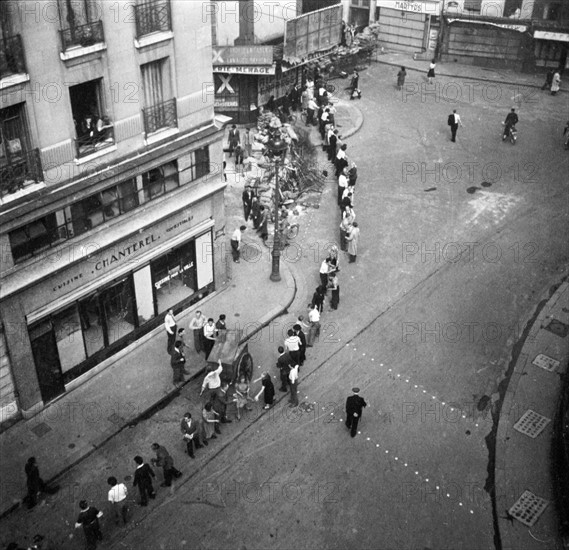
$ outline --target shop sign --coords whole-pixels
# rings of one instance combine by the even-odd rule
[[[238,99],[233,97],[225,96],[216,96],[214,100],[214,108],[237,109],[238,107]]]
[[[377,0],[377,6],[404,11],[416,13],[438,15],[441,8],[441,3],[437,1],[430,1],[410,2],[404,1],[382,0]]]
[[[218,73],[245,74],[272,75],[276,74],[275,73],[275,66],[254,66],[248,65],[234,66],[213,66],[213,72]]]
[[[154,286],[158,290],[165,284],[172,280],[194,267],[194,263],[193,261],[177,269],[170,271],[167,276],[163,278],[156,282]]]
[[[223,66],[234,65],[238,66],[249,65],[273,65],[273,46],[239,46],[217,47],[212,48],[214,71],[216,66]]]

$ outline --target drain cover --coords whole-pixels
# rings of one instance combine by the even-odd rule
[[[509,510],[510,515],[528,527],[532,527],[548,505],[549,501],[535,495],[529,491],[526,490],[514,505]]]
[[[562,338],[566,337],[569,333],[569,325],[555,319],[552,319],[550,323],[545,327],[545,329]]]
[[[535,439],[543,430],[547,426],[551,420],[530,409],[523,414],[523,415],[513,426],[516,431]]]
[[[121,425],[125,423],[125,420],[120,416],[116,413],[114,413],[108,417],[108,421],[116,425]]]
[[[31,430],[36,436],[40,438],[50,431],[51,431],[51,427],[47,425],[48,424],[42,422],[31,428]]]
[[[560,363],[556,360],[550,357],[543,354],[538,354],[534,360],[533,360],[532,364],[537,366],[545,370],[552,372],[558,367]]]

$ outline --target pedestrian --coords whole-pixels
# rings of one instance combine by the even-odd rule
[[[220,419],[216,418],[221,415],[215,411],[211,402],[207,402],[204,406],[202,410],[202,416],[204,435],[204,444],[207,445],[208,444],[207,439],[217,439],[217,434],[221,433],[219,426]]]
[[[329,120],[330,112],[329,108],[325,108],[319,120],[319,129],[322,141],[324,142],[326,138],[325,129],[326,131],[326,125],[329,124]]]
[[[260,219],[259,224],[258,231],[263,242],[267,241],[268,235],[268,213],[265,206],[260,206]]]
[[[320,331],[320,313],[317,304],[309,304],[309,313],[308,317],[310,325],[307,336],[307,347],[313,347],[315,340],[319,337]]]
[[[456,143],[456,136],[457,130],[459,125],[463,127],[460,116],[455,109],[451,115],[449,115],[447,122],[451,129],[451,141]]]
[[[340,270],[338,254],[338,249],[336,245],[332,245],[330,249],[329,255],[327,256],[326,261],[328,265],[328,275],[338,272]]]
[[[227,329],[226,322],[226,315],[224,314],[220,314],[218,320],[215,325],[216,331],[216,336],[219,337],[220,335],[225,333]]]
[[[245,157],[247,158],[251,157],[252,153],[252,146],[253,138],[250,131],[250,128],[246,128],[245,133],[243,137],[243,146]]]
[[[289,352],[284,350],[286,349],[282,346],[279,346],[278,349],[279,357],[278,357],[276,365],[279,370],[280,378],[280,386],[279,391],[284,392],[288,392],[288,375],[292,366],[292,360]]]
[[[207,392],[205,397],[204,402],[210,401],[212,396],[216,389],[220,387],[222,382],[220,376],[223,371],[223,366],[220,358],[218,361],[218,365],[215,369],[210,371],[206,374],[202,383],[201,391],[199,395],[202,396],[207,389]]]
[[[310,94],[306,85],[305,85],[301,94],[301,109],[303,110],[307,110],[310,97]]]
[[[316,289],[313,295],[312,300],[312,306],[316,306],[319,312],[322,312],[325,298],[326,294],[326,285],[319,285]]]
[[[244,190],[242,194],[242,199],[244,215],[245,222],[248,222],[251,212],[252,203],[253,197],[252,189],[250,185],[246,185]]]
[[[358,89],[359,79],[359,75],[358,71],[354,68],[351,78],[350,84],[350,88],[352,92]]]
[[[221,423],[230,423],[233,421],[227,418],[227,407],[232,401],[228,393],[229,385],[227,382],[223,382],[220,387],[215,390],[212,394],[210,400],[213,406],[213,409],[219,414]]]
[[[560,84],[561,80],[559,71],[555,71],[555,72],[552,79],[551,88],[551,95],[556,95],[560,88]]]
[[[342,201],[344,192],[348,187],[348,171],[345,166],[338,177],[337,200],[338,206],[342,205]]]
[[[203,328],[203,341],[206,361],[214,346],[216,339],[216,330],[213,318],[209,318],[207,322]]]
[[[243,172],[243,167],[244,153],[243,149],[240,144],[237,144],[234,150],[235,156],[235,169],[236,173],[242,174]]]
[[[284,348],[288,351],[291,358],[294,363],[300,363],[300,351],[301,341],[299,336],[295,333],[293,329],[289,329],[287,332],[287,337],[284,342]]]
[[[259,225],[261,218],[261,205],[259,200],[257,196],[252,196],[251,212],[250,216],[253,222],[253,227],[256,231],[259,227]]]
[[[235,148],[239,143],[240,145],[240,135],[239,130],[236,129],[236,125],[234,124],[233,123],[229,132],[228,143],[229,141],[229,156],[231,157]]]
[[[328,158],[329,162],[334,162],[337,154],[337,146],[339,130],[334,127],[332,135],[330,135],[329,139],[328,154]]]
[[[265,105],[265,110],[272,111],[273,113],[276,107],[275,99],[274,95],[271,95]]]
[[[33,538],[33,546],[28,550],[56,550],[56,546],[54,542],[50,539],[41,534],[36,534]]]
[[[242,233],[244,233],[246,229],[246,225],[242,225],[233,232],[230,242],[232,253],[233,261],[236,263],[240,263],[240,259],[241,237]]]
[[[343,143],[340,147],[337,153],[335,161],[336,177],[338,177],[343,173],[344,168],[348,166],[347,154],[346,153],[347,148],[347,144]]]
[[[436,64],[435,59],[432,59],[430,64],[429,66],[429,70],[427,74],[427,79],[429,84],[433,83],[432,82],[435,77],[435,70]]]
[[[355,213],[353,209],[350,205],[346,205],[342,213],[342,220],[340,226],[340,249],[343,251],[347,251],[347,241],[346,239],[350,231],[355,220]]]
[[[313,126],[314,124],[314,120],[315,114],[318,110],[318,106],[316,102],[313,97],[310,97],[308,101],[307,108],[306,126]]]
[[[133,487],[138,487],[140,498],[139,504],[142,506],[148,506],[148,498],[155,499],[156,495],[153,485],[152,478],[154,478],[155,474],[151,467],[146,463],[144,461],[142,457],[137,455],[133,458],[137,466],[134,474]]]
[[[290,390],[291,396],[289,402],[289,407],[297,407],[299,403],[298,398],[298,394],[297,390],[298,386],[298,377],[299,365],[295,364],[290,368],[288,378],[289,378],[288,383]]]
[[[355,162],[352,162],[351,165],[350,169],[348,171],[348,186],[353,188],[356,185],[358,173],[357,175],[357,166]]]
[[[46,483],[41,478],[35,457],[29,457],[25,466],[25,470],[27,485],[27,495],[25,499],[28,509],[33,508],[37,503],[38,495],[43,492],[50,492]]]
[[[336,273],[332,273],[329,279],[329,287],[331,290],[331,296],[330,305],[332,310],[337,310],[340,299],[340,290],[338,278]]]
[[[262,381],[262,385],[261,389],[255,397],[255,401],[258,401],[261,395],[263,395],[264,409],[269,409],[274,403],[275,391],[274,386],[272,382],[270,374],[267,372],[263,372],[260,378],[256,379],[254,382]]]
[[[171,365],[173,372],[173,384],[176,385],[180,383],[184,382],[184,374],[190,374],[185,368],[185,358],[184,354],[182,350],[182,342],[178,340],[174,345],[171,356]]]
[[[86,540],[86,546],[87,550],[94,550],[97,546],[97,542],[103,540],[102,534],[100,529],[99,518],[103,516],[103,512],[99,511],[97,508],[89,506],[86,500],[81,500],[79,504],[81,510],[75,524],[75,528],[83,527]]]
[[[191,413],[187,411],[181,421],[180,428],[183,435],[184,442],[186,443],[186,452],[190,458],[195,459],[194,449],[202,448],[203,446],[200,440],[200,433],[201,425],[197,422],[193,421]],[[208,441],[203,441],[206,446]]]
[[[350,231],[346,239],[348,242],[348,247],[349,263],[354,263],[356,262],[359,237],[360,231],[357,222],[354,222]]]
[[[111,488],[108,492],[108,500],[111,504],[111,515],[114,517],[116,525],[119,525],[121,517],[124,525],[126,525],[128,513],[127,498],[128,491],[124,483],[118,483],[116,477],[112,476],[108,478],[107,483]]]
[[[237,414],[237,418],[240,422],[241,416],[241,412],[243,409],[250,410],[248,403],[254,399],[249,395],[249,383],[244,375],[240,375],[238,382],[235,385],[234,400],[236,404]]]
[[[404,85],[406,76],[406,70],[404,66],[402,66],[399,71],[397,75],[397,86],[400,91]]]
[[[545,81],[542,87],[541,86],[541,90],[545,90],[546,89],[550,90],[553,79],[554,73],[553,69],[549,69],[545,77]]]
[[[302,367],[306,359],[306,336],[302,329],[301,325],[297,323],[293,326],[293,330],[296,336],[298,336],[300,341],[299,352],[299,365]]]
[[[225,182],[227,182],[227,177],[226,170],[227,164],[225,160],[223,160],[222,165],[222,171],[223,177]]]
[[[515,111],[515,108],[511,108],[510,112],[503,123],[504,127],[502,138],[504,140],[508,138],[510,134],[510,129],[514,127],[519,121],[518,116]]]
[[[324,260],[322,260],[319,272],[320,281],[321,285],[325,285],[327,284],[328,276],[328,264],[325,258]]]
[[[184,474],[175,468],[173,459],[166,449],[166,448],[154,442],[151,446],[152,450],[156,453],[156,458],[151,459],[151,462],[158,467],[162,467],[163,471],[164,481],[161,485],[163,487],[167,487],[171,486],[173,478],[179,478]]]
[[[177,329],[177,323],[176,319],[174,315],[173,309],[168,309],[164,319],[164,325],[167,336],[167,351],[170,355],[176,339]]]
[[[185,330],[183,327],[178,329],[177,334],[176,340],[181,342],[181,348],[184,353],[185,353],[186,348],[189,349],[189,347],[186,342],[186,338],[185,334],[186,334]]]
[[[195,350],[198,354],[205,349],[203,341],[203,328],[206,323],[206,319],[200,310],[196,310],[194,317],[190,321],[189,327],[193,332],[194,344]]]
[[[367,404],[363,398],[359,396],[360,389],[355,386],[352,390],[353,394],[346,399],[346,426],[350,431],[351,437],[355,437],[357,433],[358,424],[362,416],[363,408],[367,406]]]

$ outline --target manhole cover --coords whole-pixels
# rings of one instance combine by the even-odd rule
[[[109,420],[112,424],[119,425],[124,424],[125,422],[123,418],[116,413],[114,413],[108,417],[108,422]]]
[[[559,365],[560,363],[556,360],[543,354],[538,354],[532,363],[532,364],[550,372],[554,371]]]
[[[40,423],[30,429],[36,436],[40,438],[42,437],[46,434],[51,431],[51,427],[45,423]]]
[[[528,527],[532,527],[548,505],[549,501],[535,495],[529,491],[526,490],[514,505],[509,510],[510,515]]]
[[[243,245],[241,251],[241,257],[244,261],[251,262],[256,262],[261,253],[261,249],[259,245],[252,246],[248,245]]]
[[[515,430],[532,438],[536,438],[550,422],[551,420],[530,409],[523,414],[523,415],[513,426]]]
[[[550,323],[545,327],[545,329],[562,338],[566,337],[569,333],[569,326],[564,323],[553,318]]]

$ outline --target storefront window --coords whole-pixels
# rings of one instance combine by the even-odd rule
[[[135,328],[134,305],[132,289],[130,277],[128,277],[101,293],[101,300],[102,308],[104,313],[107,332],[107,343],[109,345],[130,333]]]
[[[85,349],[78,310],[75,304],[65,310],[57,314],[53,318],[53,325],[62,373],[66,372],[86,359]]]
[[[79,305],[80,319],[85,341],[86,352],[89,357],[105,347],[103,322],[99,304],[99,297],[97,292],[80,301]]]
[[[155,288],[158,313],[162,313],[195,293],[197,289],[196,280],[195,255],[194,241],[191,241],[165,255],[151,263],[152,280]]]
[[[139,326],[150,320],[154,315],[154,301],[151,270],[149,265],[133,273],[133,276],[136,300],[137,308],[138,320]]]

